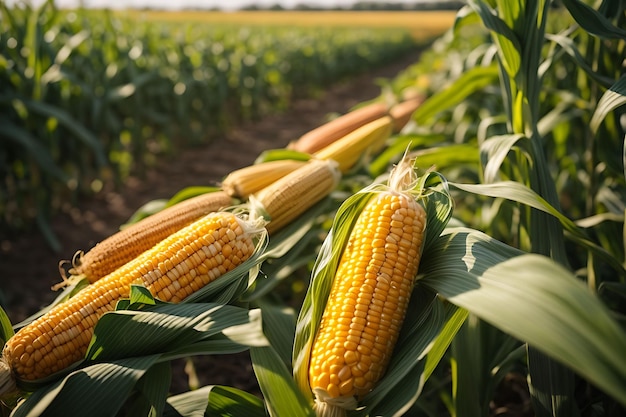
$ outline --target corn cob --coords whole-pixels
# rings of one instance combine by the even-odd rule
[[[223,180],[222,185],[223,190],[231,196],[246,199],[249,195],[259,191],[287,174],[304,165],[307,161],[291,160],[275,160],[252,165],[233,171]]]
[[[307,153],[314,153],[333,142],[366,124],[386,115],[388,110],[386,104],[382,102],[374,102],[338,117],[302,135],[299,139],[288,146],[291,149]]]
[[[270,235],[274,233],[292,221],[326,196],[335,188],[341,176],[334,161],[310,160],[306,164],[263,189],[253,197],[263,208],[270,218],[269,222],[266,227]]]
[[[87,350],[97,322],[102,315],[113,310],[120,299],[129,297],[131,284],[142,284],[157,298],[167,302],[179,302],[241,264],[252,255],[255,249],[254,238],[259,229],[230,212],[213,212],[166,238],[155,246],[100,280],[86,287],[66,302],[56,306],[47,313],[23,328],[7,341],[2,352],[0,371],[0,386],[14,387],[16,378],[30,380],[40,379],[62,370],[83,358]]]
[[[353,131],[318,151],[313,155],[319,159],[332,159],[338,162],[340,171],[344,173],[348,172],[369,150],[380,148],[391,135],[393,126],[393,119],[389,116],[383,116]]]
[[[409,121],[412,115],[423,102],[425,98],[421,96],[417,96],[398,103],[391,107],[389,114],[393,118],[394,122],[393,132],[396,133],[400,132],[403,128]]]
[[[315,409],[318,416],[345,416],[345,408],[356,407],[356,402],[371,390],[385,372],[403,322],[419,264],[426,220],[425,209],[408,193],[390,189],[375,194],[360,214],[351,232],[339,262],[328,299],[312,347],[309,365],[309,384],[315,396]]]
[[[179,230],[205,215],[231,205],[233,201],[228,194],[222,191],[217,191],[190,198],[167,208],[125,228],[100,242],[86,253],[79,252],[72,262],[73,266],[68,272],[74,277],[85,277],[92,283],[102,278],[136,257],[143,252],[151,248],[166,237]]]

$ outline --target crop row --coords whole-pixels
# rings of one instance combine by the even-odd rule
[[[44,227],[49,216],[60,204],[83,193],[97,191],[109,180],[119,183],[132,171],[138,172],[154,161],[154,154],[174,152],[177,146],[202,143],[238,123],[285,109],[294,96],[308,94],[339,80],[390,61],[417,46],[407,31],[400,29],[312,28],[164,23],[125,19],[107,11],[65,11],[56,9],[51,0],[36,9],[26,5],[9,8],[3,3],[0,37],[0,171],[0,222],[14,231],[36,220]]]

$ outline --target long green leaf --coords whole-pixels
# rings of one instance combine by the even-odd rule
[[[579,0],[561,0],[572,16],[581,27],[593,35],[605,38],[617,38],[626,39],[626,30],[615,26],[604,16],[588,5]]]
[[[13,124],[5,118],[0,118],[1,127],[0,128],[0,136],[15,143],[26,150],[28,155],[34,159],[39,167],[46,173],[64,183],[68,182],[69,177],[54,161],[49,150],[28,131],[19,126]]]
[[[16,417],[64,417],[68,416],[79,417],[96,417],[115,416],[125,403],[121,400],[126,398],[137,382],[156,361],[157,355],[122,359],[107,363],[97,364],[72,372],[61,380],[35,392],[16,408],[12,415]]]
[[[423,283],[429,286],[451,302],[467,310],[518,339],[528,343],[584,376],[621,403],[626,405],[626,364],[623,360],[623,353],[626,349],[626,334],[612,318],[608,310],[599,299],[589,292],[586,287],[569,272],[545,256],[523,253],[494,240],[476,230],[460,229],[451,229],[440,239],[438,247],[423,270]]]
[[[189,303],[187,304],[165,304],[152,307],[144,311],[130,311],[124,310],[107,313],[101,317],[94,331],[94,336],[86,356],[90,360],[108,360],[126,357],[166,353],[208,338],[224,331],[229,327],[248,324],[252,317],[248,309],[227,305],[203,303]]]
[[[443,111],[450,109],[458,104],[474,93],[483,90],[486,86],[496,84],[499,76],[497,65],[492,65],[487,67],[474,67],[466,71],[457,79],[445,88],[425,100],[413,114],[413,119],[416,123],[427,125],[432,117]]]
[[[213,388],[213,386],[206,386],[195,390],[186,392],[169,397],[165,406],[164,409],[163,417],[205,417],[208,404],[208,397],[210,392]]]
[[[231,387],[215,386],[209,391],[208,402],[207,415],[218,417],[242,416],[249,417],[266,417],[265,407],[263,401],[257,397],[249,393]]]
[[[498,53],[501,59],[501,63],[511,79],[516,77],[520,69],[522,48],[519,40],[514,32],[484,1],[470,0],[469,4],[481,18],[483,23],[491,32],[494,39],[498,46]]]
[[[39,101],[22,99],[24,105],[33,112],[46,117],[51,117],[57,119],[61,125],[65,127],[88,147],[92,150],[97,163],[101,166],[107,165],[107,159],[104,152],[102,144],[95,135],[84,126],[75,120],[71,114],[64,110],[51,104]],[[6,97],[1,97],[2,102],[11,98]]]
[[[622,105],[626,104],[626,75],[624,75],[603,94],[598,104],[590,122],[590,125],[592,132],[596,133],[600,124],[609,113]]]
[[[606,87],[609,87],[613,81],[612,79],[607,77],[596,71],[588,64],[578,49],[573,39],[567,36],[558,34],[546,34],[545,38],[560,45],[563,50],[574,59],[578,67],[585,71],[591,78]]]
[[[548,203],[536,193],[524,185],[520,183],[512,181],[501,181],[501,182],[489,184],[463,184],[450,182],[450,186],[469,192],[490,197],[503,198],[524,204],[553,216],[559,220],[563,227],[574,241],[597,254],[606,262],[622,275],[626,274],[623,266],[610,254],[603,248],[591,241],[586,231],[579,227],[570,219]]]
[[[171,383],[171,368],[170,363],[161,362],[154,365],[143,375],[135,386],[138,393],[133,399],[132,404],[127,406],[127,415],[132,416],[139,416],[154,417],[161,416],[163,413]]]
[[[503,135],[493,136],[483,142],[480,147],[482,161],[484,165],[483,175],[485,183],[490,183],[495,181],[501,166],[511,149],[516,143],[524,138],[524,136],[520,134],[509,134],[507,135]]]
[[[269,412],[271,416],[276,417],[288,416],[293,417],[313,417],[314,413],[309,403],[303,394],[299,389],[292,377],[291,373],[281,358],[271,346],[265,347],[252,347],[250,351],[253,367],[255,373],[265,400]]]

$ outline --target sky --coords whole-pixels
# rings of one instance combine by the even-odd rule
[[[345,7],[354,3],[358,0],[82,0],[85,7],[106,8],[141,8],[148,7],[164,9],[171,9],[195,7],[202,8],[209,8],[218,7],[224,10],[232,9],[236,9],[253,4],[261,6],[268,6],[279,4],[286,8],[290,8],[298,4],[308,4],[317,6],[330,7],[340,6]],[[59,7],[66,8],[73,8],[80,5],[81,0],[55,0],[55,2]],[[412,4],[422,2],[437,1],[435,0],[388,0],[394,3],[408,3]],[[31,4],[39,4],[42,0],[31,0]],[[8,0],[9,5],[20,0]]]

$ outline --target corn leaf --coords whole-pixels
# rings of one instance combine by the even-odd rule
[[[469,192],[491,197],[502,198],[524,204],[553,216],[559,220],[564,229],[568,232],[571,239],[582,246],[592,251],[616,270],[621,275],[626,274],[623,266],[610,254],[606,250],[595,243],[591,240],[586,231],[579,227],[570,219],[564,215],[536,193],[524,185],[520,183],[512,181],[501,181],[501,182],[489,184],[463,184],[450,182],[450,186]]]
[[[102,144],[95,135],[84,126],[75,120],[73,116],[68,112],[60,108],[44,102],[33,100],[22,99],[25,106],[31,111],[40,115],[57,119],[59,123],[70,131],[74,136],[85,144],[93,152],[96,162],[99,166],[106,166],[108,162],[103,149]],[[2,97],[2,101],[8,99],[7,97]]]
[[[131,403],[125,407],[127,415],[132,416],[161,416],[163,413],[171,383],[171,368],[169,363],[160,362],[149,368],[143,376],[139,380],[135,386],[137,393],[133,398]]]
[[[0,305],[0,346],[4,346],[5,342],[14,335],[14,331],[9,318],[4,309]]]
[[[198,389],[169,397],[165,406],[163,417],[205,417],[208,404],[208,398],[210,391],[215,387],[211,386],[205,386]]]
[[[109,360],[126,357],[168,353],[207,339],[225,331],[230,327],[242,325],[254,321],[255,310],[250,311],[244,308],[226,305],[203,303],[187,303],[183,304],[164,304],[147,308],[141,311],[132,311],[122,310],[104,314],[97,323],[91,343],[85,357],[89,360]]]
[[[267,417],[263,401],[257,397],[244,391],[235,388],[223,386],[206,386],[195,390],[168,397],[163,417],[202,417],[206,416],[225,417],[239,416],[254,417]]]
[[[626,104],[626,75],[624,75],[604,93],[600,99],[590,122],[590,125],[592,132],[597,133],[600,124],[609,113],[622,105]]]
[[[572,16],[581,27],[591,34],[603,38],[617,38],[626,39],[626,30],[617,27],[610,22],[607,18],[591,7],[579,0],[563,0],[563,3],[566,7]]]
[[[460,165],[477,165],[480,161],[478,148],[474,145],[470,144],[453,144],[444,146],[434,147],[419,150],[413,153],[416,158],[419,165],[424,168],[432,166],[441,171],[447,168],[456,167]]]
[[[466,5],[460,8],[455,16],[455,20],[453,25],[453,29],[455,36],[459,36],[461,29],[467,26],[474,25],[481,22],[480,17],[471,6]]]
[[[12,415],[16,417],[50,417],[59,416],[88,417],[110,415],[116,415],[125,403],[121,400],[128,396],[137,382],[158,359],[157,355],[121,359],[107,363],[97,364],[72,372],[62,379],[48,386],[36,391],[15,409]]]
[[[280,148],[278,149],[272,149],[261,152],[254,162],[256,164],[260,163],[273,161],[278,160],[287,160],[306,161],[311,158],[311,154],[288,149]]]
[[[190,198],[209,193],[218,191],[222,190],[218,187],[206,186],[190,186],[182,189],[175,194],[168,200],[166,205],[167,207],[172,206],[180,202]]]
[[[293,309],[287,307],[274,305],[262,299],[257,303],[263,314],[263,331],[269,343],[287,366],[291,368],[291,358],[295,333],[295,313]]]
[[[308,400],[298,388],[293,379],[290,371],[277,353],[270,345],[266,347],[252,347],[250,351],[253,367],[255,373],[266,403],[270,416],[275,417],[289,416],[294,417],[313,417],[314,413]]]
[[[242,416],[251,417],[266,417],[265,407],[262,400],[251,394],[232,387],[214,386],[210,390],[208,396],[208,406],[206,411],[206,415],[218,417]]]
[[[594,80],[603,86],[608,87],[612,84],[613,80],[594,70],[587,62],[578,49],[574,40],[567,36],[558,34],[548,34],[545,35],[547,40],[557,43],[564,51],[574,59],[578,67],[583,70]]]
[[[519,39],[512,29],[508,26],[506,22],[499,18],[496,12],[488,6],[486,2],[482,1],[470,0],[468,3],[476,12],[480,16],[483,23],[490,31],[498,47],[498,53],[500,56],[502,65],[511,79],[515,78],[520,69],[521,61],[521,53],[522,49]],[[506,8],[511,10],[511,7]]]
[[[484,165],[483,173],[484,177],[484,182],[489,183],[494,182],[497,178],[501,166],[513,146],[525,137],[520,134],[509,134],[507,135],[503,135],[493,136],[483,142],[480,147],[481,160]]]
[[[389,170],[393,163],[397,163],[401,158],[404,153],[408,150],[413,150],[425,147],[429,147],[439,143],[443,143],[446,138],[444,134],[428,133],[410,133],[405,135],[393,136],[383,151],[369,164],[368,169],[373,176],[378,176]]]
[[[0,120],[0,136],[15,143],[24,149],[33,159],[43,172],[48,174],[60,181],[64,183],[68,182],[69,177],[54,161],[49,150],[34,136],[29,131],[9,122],[6,118],[2,117]]]
[[[486,86],[496,84],[499,76],[498,68],[495,64],[485,67],[474,67],[464,72],[461,76],[448,86],[426,99],[413,114],[413,120],[419,124],[428,125],[430,119],[442,111],[447,110],[457,105],[475,92],[482,91]]]
[[[612,318],[608,309],[578,280],[569,272],[548,258],[540,255],[526,254],[492,239],[477,231],[459,228],[450,230],[438,241],[438,247],[423,270],[423,282],[451,302],[465,309],[519,340],[526,342],[587,378],[622,404],[626,404],[626,364],[623,360],[623,353],[626,349],[626,334]]]

